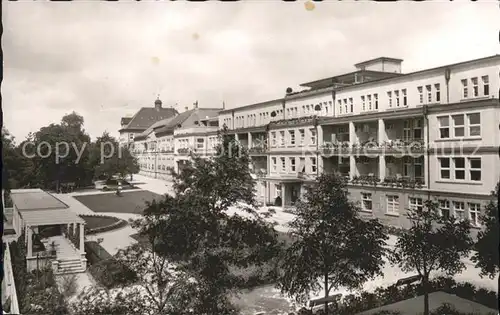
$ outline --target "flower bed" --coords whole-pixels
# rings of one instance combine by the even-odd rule
[[[85,235],[89,235],[106,232],[121,228],[127,225],[127,221],[115,217],[103,215],[80,215],[81,218],[85,220],[86,224],[85,229]]]

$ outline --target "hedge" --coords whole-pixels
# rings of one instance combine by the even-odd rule
[[[108,218],[112,218],[118,220],[118,221],[106,226],[99,227],[91,229],[85,228],[85,233],[86,235],[90,235],[99,233],[103,233],[124,227],[129,223],[127,221],[110,216],[102,215],[80,215],[81,218],[85,220],[85,217],[95,217]]]
[[[89,271],[95,280],[104,287],[108,289],[120,286],[125,286],[134,282],[137,281],[137,276],[136,272],[119,262],[100,245],[97,242],[92,241],[84,243],[87,259],[91,266],[90,266]]]

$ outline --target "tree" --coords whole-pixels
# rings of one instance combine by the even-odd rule
[[[411,223],[411,228],[407,230],[400,236],[390,257],[392,262],[398,265],[405,272],[417,271],[421,278],[424,295],[424,314],[429,315],[429,280],[430,276],[433,271],[442,271],[451,276],[462,271],[466,267],[461,258],[468,255],[473,244],[469,231],[470,226],[468,220],[463,220],[457,221],[454,217],[446,218],[442,217],[438,212],[438,204],[428,199],[421,208],[411,209],[408,210],[408,217]]]
[[[27,157],[23,155],[21,150],[15,144],[15,139],[3,125],[2,130],[2,162],[3,166],[2,171],[2,187],[7,190],[25,187],[29,182],[29,178],[32,168],[31,162]]]
[[[90,163],[95,170],[94,177],[103,177],[107,179],[112,179],[116,174],[123,180],[127,175],[136,173],[139,171],[139,167],[137,159],[131,153],[128,148],[120,146],[117,140],[106,132],[104,132],[102,136],[98,138],[96,142],[92,144]]]
[[[493,279],[500,272],[499,251],[498,252],[500,235],[499,234],[499,215],[498,204],[495,200],[491,200],[486,207],[484,215],[481,218],[483,224],[485,228],[478,233],[477,240],[474,247],[476,252],[472,258],[472,262],[476,263],[476,267],[481,269],[481,277],[486,276],[486,275]],[[498,198],[500,183],[496,187],[495,192],[493,192],[493,197]]]
[[[244,274],[238,274],[234,271],[255,267],[257,270],[274,259],[280,247],[276,233],[271,223],[266,223],[255,209],[254,184],[248,169],[249,159],[247,152],[223,129],[219,135],[220,143],[217,147],[215,157],[204,159],[192,154],[192,160],[178,173],[174,173],[174,196],[166,195],[164,199],[150,204],[143,213],[147,221],[141,228],[141,233],[157,241],[154,250],[169,259],[195,278],[203,289],[204,295],[199,295],[198,308],[199,314],[232,314],[228,296],[244,286],[247,279]],[[232,215],[226,211],[238,207],[250,215],[244,218],[238,214]]]
[[[360,218],[358,214],[359,208],[349,200],[345,180],[336,174],[322,174],[318,179],[306,192],[304,201],[300,201],[296,207],[296,217],[290,224],[290,235],[294,242],[285,250],[280,267],[282,273],[279,278],[278,287],[283,292],[303,303],[309,298],[310,293],[324,288],[324,297],[328,297],[332,289],[338,289],[339,287],[360,288],[364,282],[381,273],[381,269],[384,264],[385,241],[388,237],[384,233],[383,226],[375,220],[366,221]],[[324,309],[328,312],[327,302]]]
[[[74,112],[63,117],[60,124],[51,124],[42,128],[32,136],[34,137],[23,144],[22,149],[33,160],[33,182],[42,188],[59,190],[60,184],[63,183],[73,182],[78,185],[83,185],[88,184],[90,170],[88,166],[88,162],[90,138],[83,129],[83,118]]]

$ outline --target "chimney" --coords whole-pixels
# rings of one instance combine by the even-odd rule
[[[225,101],[223,101],[222,108],[223,109],[225,109]]]
[[[158,98],[154,103],[155,108],[158,112],[162,107],[162,103],[160,99]]]
[[[198,107],[198,102],[197,100],[194,104],[194,109],[197,109]]]
[[[186,106],[185,109],[186,112],[190,109]]]

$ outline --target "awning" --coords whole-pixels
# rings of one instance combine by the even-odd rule
[[[27,226],[39,226],[50,225],[63,224],[78,223],[85,224],[85,220],[70,210],[68,209],[56,209],[52,210],[47,210],[25,211],[20,211],[21,216]]]

